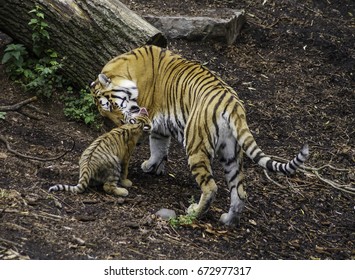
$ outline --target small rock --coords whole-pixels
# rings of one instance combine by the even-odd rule
[[[174,210],[166,209],[167,208],[163,208],[161,209],[155,213],[156,215],[157,216],[163,219],[164,220],[174,219],[176,218],[176,214]]]
[[[159,16],[147,15],[144,17],[147,21],[165,34],[169,38],[182,38],[190,40],[197,40],[209,38],[220,39],[224,37],[226,41],[229,45],[234,43],[240,32],[241,28],[245,21],[245,14],[244,10],[222,9],[224,10],[211,10],[201,11],[202,16],[195,17],[193,16]]]

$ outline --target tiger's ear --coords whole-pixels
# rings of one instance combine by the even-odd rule
[[[100,83],[102,86],[102,87],[106,88],[110,85],[111,81],[105,74],[99,74],[98,77],[98,79]]]

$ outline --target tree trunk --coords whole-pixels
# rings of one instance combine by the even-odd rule
[[[129,9],[118,0],[25,0],[0,0],[0,29],[17,41],[24,44],[30,49],[32,45],[32,32],[28,23],[34,15],[27,13],[34,8],[36,3],[40,5],[45,16],[45,20],[49,25],[48,31],[50,36],[49,47],[55,50],[60,56],[65,58],[63,62],[64,74],[68,77],[78,86],[83,87],[96,78],[103,66],[113,57],[145,44],[151,44],[166,47],[166,39],[161,32]]]

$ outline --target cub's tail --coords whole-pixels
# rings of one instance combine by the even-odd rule
[[[50,187],[48,191],[51,192],[59,191],[63,191],[75,193],[80,193],[84,192],[85,189],[82,184],[78,183],[80,184],[78,184],[74,186],[62,184],[57,184]]]

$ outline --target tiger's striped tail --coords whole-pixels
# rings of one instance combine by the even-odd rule
[[[62,184],[59,184],[51,186],[48,191],[51,192],[59,191],[63,191],[75,193],[80,193],[84,192],[85,189],[82,184],[78,183],[80,184],[78,184],[74,186]]]
[[[306,161],[309,155],[309,148],[307,144],[304,145],[299,153],[293,159],[286,163],[282,163],[272,159],[268,156],[264,154],[264,152],[260,149],[255,140],[253,136],[248,129],[243,129],[241,134],[236,136],[239,144],[242,148],[248,157],[260,166],[267,170],[275,172],[280,172],[286,175],[290,175],[295,173],[298,168]]]

